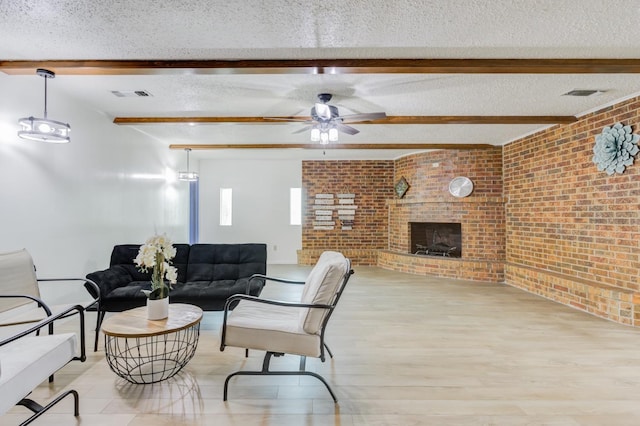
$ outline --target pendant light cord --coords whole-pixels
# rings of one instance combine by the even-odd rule
[[[47,82],[48,78],[45,74],[44,79],[44,118],[47,119]]]

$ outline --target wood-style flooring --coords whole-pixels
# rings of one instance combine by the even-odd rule
[[[228,403],[221,400],[225,375],[242,368],[260,369],[263,354],[253,350],[247,360],[242,349],[232,348],[219,352],[220,312],[205,312],[197,354],[179,375],[154,385],[133,385],[114,375],[105,362],[101,341],[100,352],[92,353],[93,330],[87,331],[89,358],[85,363],[71,362],[56,375],[54,384],[43,383],[31,396],[43,403],[66,388],[79,390],[81,417],[73,418],[71,398],[64,401],[33,424],[50,425],[117,425],[121,426],[168,425],[380,426],[392,425],[640,425],[640,330],[606,321],[502,284],[414,276],[370,267],[357,267],[329,326],[327,341],[335,357],[323,364],[317,359],[307,359],[307,368],[325,376],[340,400],[336,406],[323,386],[312,378],[282,377],[237,377],[231,383]],[[285,299],[296,299],[301,287],[271,283],[262,295]],[[269,275],[304,277],[309,267],[269,265]],[[16,425],[29,415],[24,407],[16,407],[0,418],[0,425]],[[297,369],[299,359],[291,355],[274,360],[274,365]],[[94,324],[95,313],[88,313],[88,329]],[[67,321],[59,330],[73,329]]]

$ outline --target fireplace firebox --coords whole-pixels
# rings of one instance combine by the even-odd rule
[[[462,229],[460,223],[417,222],[410,222],[411,242],[410,249],[412,254],[432,256],[462,257]]]

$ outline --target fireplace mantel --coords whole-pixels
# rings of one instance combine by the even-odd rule
[[[389,206],[397,206],[419,204],[457,203],[469,203],[498,204],[505,204],[505,198],[501,196],[491,197],[475,197],[455,198],[451,196],[446,197],[430,198],[389,199],[385,202]]]

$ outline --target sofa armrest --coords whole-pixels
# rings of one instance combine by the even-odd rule
[[[101,271],[97,271],[86,275],[87,281],[84,286],[94,299],[102,298],[104,297],[116,288],[123,287],[130,283],[134,279],[128,271],[128,270],[120,265],[116,265]]]

